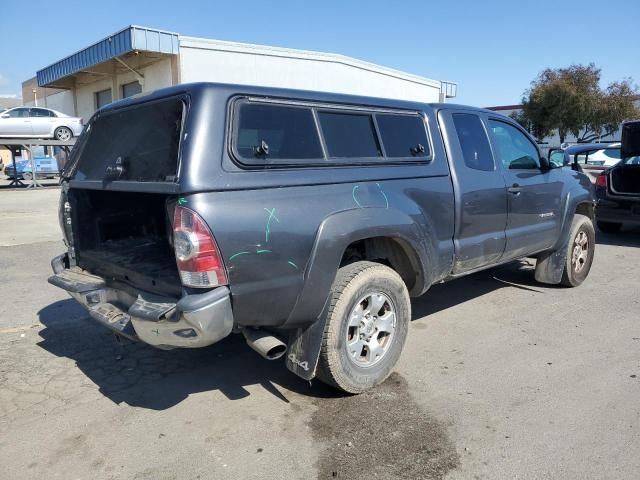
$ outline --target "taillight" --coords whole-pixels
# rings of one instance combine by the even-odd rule
[[[176,260],[182,283],[185,286],[200,288],[214,287],[227,284],[228,282],[224,264],[214,237],[207,225],[198,214],[187,208],[176,206],[174,216],[174,230],[173,235]]]
[[[598,188],[602,188],[606,189],[607,187],[607,175],[604,173],[597,176],[595,182],[595,186]]]

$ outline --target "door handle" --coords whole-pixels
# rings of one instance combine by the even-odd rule
[[[512,186],[508,188],[508,192],[509,192],[515,195],[519,195],[521,193],[522,189],[518,184],[513,184]]]

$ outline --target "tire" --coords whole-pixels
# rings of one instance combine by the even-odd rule
[[[62,126],[55,129],[54,134],[54,138],[57,140],[63,141],[67,141],[73,138],[73,134],[71,130],[67,127]]]
[[[589,217],[579,214],[575,214],[572,223],[567,250],[567,256],[563,273],[561,284],[568,287],[576,287],[583,283],[589,273],[593,261],[595,249],[595,232],[593,223]]]
[[[22,175],[22,179],[26,181],[31,181],[33,178],[33,176],[31,172],[24,172]]]
[[[318,366],[317,376],[323,382],[348,393],[357,394],[383,382],[391,372],[399,358],[405,342],[411,315],[411,304],[406,286],[400,276],[389,267],[368,261],[359,261],[340,268],[333,283]],[[375,312],[369,310],[379,305],[380,309]]]
[[[598,221],[597,224],[599,230],[606,233],[616,233],[620,231],[622,227],[622,223],[606,222]]]

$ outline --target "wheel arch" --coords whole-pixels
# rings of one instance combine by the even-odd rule
[[[593,198],[586,195],[581,196],[572,200],[569,197],[559,238],[553,249],[537,255],[537,260],[535,272],[535,280],[546,284],[557,284],[561,283],[567,256],[567,250],[572,225],[575,215],[583,215],[589,218],[593,223],[595,220],[595,202]]]
[[[286,364],[288,369],[297,375],[307,380],[314,378],[318,361],[330,298],[331,288],[337,272],[344,260],[349,247],[368,243],[373,252],[380,252],[381,246],[389,246],[390,250],[381,249],[385,252],[393,252],[396,256],[393,261],[397,264],[406,261],[418,268],[411,291],[420,293],[430,284],[432,272],[428,269],[433,253],[432,233],[416,223],[411,216],[399,210],[374,207],[339,212],[325,218],[319,227],[311,254],[304,273],[305,282],[291,314],[283,326],[291,329],[288,345]]]

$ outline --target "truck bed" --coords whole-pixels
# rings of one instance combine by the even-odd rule
[[[85,190],[73,190],[71,196],[78,227],[74,233],[78,261],[78,265],[89,272],[111,279],[131,284],[141,289],[167,294],[180,295],[181,284],[171,243],[171,226],[165,209],[166,199],[164,195],[127,192],[112,192]]]

